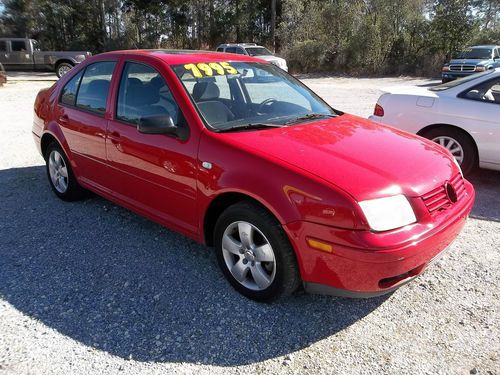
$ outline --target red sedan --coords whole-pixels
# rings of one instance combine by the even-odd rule
[[[379,295],[391,291],[420,274],[458,235],[473,205],[474,191],[449,152],[431,141],[333,109],[299,81],[270,63],[247,56],[206,52],[150,50],[110,52],[92,57],[73,69],[51,88],[41,91],[36,98],[33,131],[35,141],[46,162],[49,182],[56,196],[69,201],[81,198],[89,190],[172,229],[215,248],[221,270],[233,287],[246,296],[259,301],[268,301],[289,295],[301,285],[310,292],[363,297]]]

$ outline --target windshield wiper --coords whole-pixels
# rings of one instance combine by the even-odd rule
[[[253,129],[274,128],[280,128],[284,126],[286,126],[281,124],[265,123],[248,123],[246,124],[236,125],[226,128],[217,130],[219,131],[217,132],[226,132],[244,130]]]
[[[325,117],[329,117],[334,118],[332,117],[336,117],[339,115],[320,113],[309,113],[304,115],[303,115],[296,118],[292,120],[285,123],[285,125],[294,123],[299,122],[304,120],[317,119]]]

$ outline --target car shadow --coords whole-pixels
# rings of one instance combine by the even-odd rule
[[[441,84],[442,82],[439,80],[433,79],[429,79],[430,82],[416,85],[418,87],[433,87]]]
[[[500,172],[482,169],[481,169],[466,178],[474,185],[476,192],[476,201],[472,211],[470,217],[481,220],[500,222],[500,197],[499,193],[500,183]]]
[[[44,166],[0,170],[0,194],[2,201],[0,252],[0,296],[18,310],[65,335],[86,345],[123,358],[152,362],[190,362],[227,366],[248,364],[288,354],[341,331],[379,307],[388,297],[358,300],[309,295],[300,292],[284,302],[272,304],[259,304],[242,297],[231,288],[219,271],[211,250],[98,197],[93,197],[80,202],[68,203],[57,199],[47,185]]]
[[[56,81],[59,79],[54,72],[29,71],[14,71],[10,70],[6,72],[7,74],[7,78],[9,82],[22,81]]]
[[[151,362],[187,362],[229,366],[249,364],[292,353],[343,330],[379,307],[388,297],[358,300],[309,295],[300,292],[284,302],[272,304],[255,303],[237,294],[222,277],[211,250],[98,197],[94,197],[80,202],[66,203],[56,198],[47,185],[44,166],[0,170],[0,194],[2,201],[0,252],[0,296],[17,309],[65,335],[86,345],[123,358]],[[486,220],[500,220],[500,202],[494,190],[500,185],[500,172],[482,171],[472,179],[478,194],[472,216]]]

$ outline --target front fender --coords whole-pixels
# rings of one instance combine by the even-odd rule
[[[200,218],[204,218],[207,209],[212,201],[222,194],[229,192],[244,194],[258,201],[270,211],[282,225],[299,220],[308,221],[341,228],[358,229],[364,229],[366,224],[352,197],[317,177],[302,170],[294,167],[279,160],[274,160],[267,156],[256,154],[232,144],[225,142],[222,134],[204,132],[200,143],[199,154],[199,170],[198,177],[199,205]],[[211,163],[212,169],[205,169],[202,165],[203,161]]]

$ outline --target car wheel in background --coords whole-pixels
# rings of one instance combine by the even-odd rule
[[[469,135],[461,130],[444,126],[440,127],[434,128],[424,133],[423,136],[448,149],[460,165],[463,173],[465,174],[469,174],[475,170],[477,166],[477,160],[478,160],[476,148],[473,141]]]
[[[65,62],[61,62],[63,63],[59,63],[56,67],[56,74],[59,79],[73,68],[73,65],[69,63]]]
[[[47,175],[49,180],[50,185],[55,194],[60,198],[67,201],[72,201],[80,199],[85,196],[87,191],[79,185],[74,175],[69,162],[64,152],[58,144],[54,142],[49,145],[45,154]]]
[[[269,302],[289,296],[297,289],[301,282],[300,276],[294,251],[287,236],[278,221],[264,208],[250,201],[245,201],[230,206],[222,213],[217,221],[215,229],[215,248],[219,265],[225,277],[237,291],[249,298],[263,302]]]

